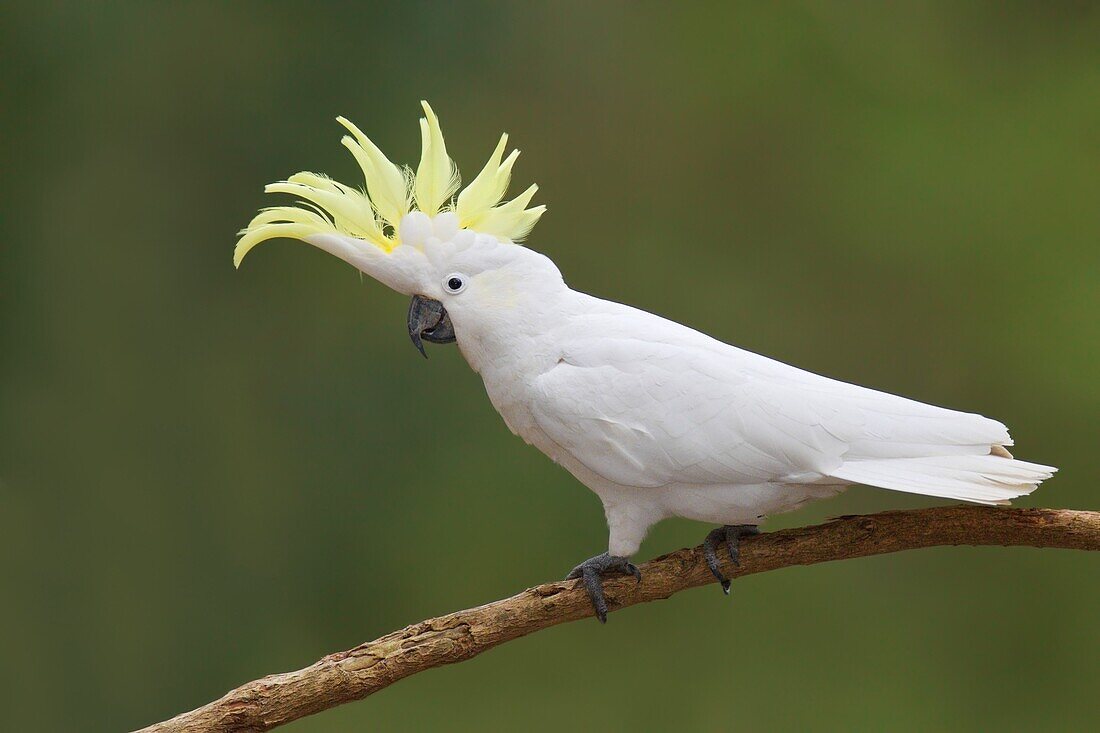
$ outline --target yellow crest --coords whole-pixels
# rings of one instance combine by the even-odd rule
[[[460,227],[515,242],[526,236],[547,207],[541,205],[526,209],[538,187],[533,185],[511,201],[502,203],[519,150],[503,158],[508,136],[504,134],[481,172],[454,198],[460,186],[459,172],[447,153],[439,121],[428,103],[422,101],[425,117],[420,120],[422,152],[418,170],[402,169],[390,161],[354,124],[342,117],[336,118],[351,134],[340,141],[357,160],[365,179],[365,189],[357,189],[316,173],[300,172],[283,181],[265,186],[266,193],[286,193],[300,197],[302,205],[270,207],[259,212],[241,233],[233,254],[236,267],[250,250],[262,241],[282,237],[302,239],[318,234],[339,234],[364,240],[389,253],[400,244],[400,221],[411,211],[420,211],[431,218],[442,211],[455,211]]]

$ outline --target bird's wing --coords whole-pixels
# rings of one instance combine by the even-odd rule
[[[747,484],[765,482],[799,483],[832,479],[984,502],[1002,500],[1001,494],[955,490],[937,493],[932,485],[944,477],[963,485],[972,480],[997,484],[1039,482],[1035,475],[983,477],[1007,469],[1008,459],[988,455],[991,446],[1012,444],[1003,424],[977,415],[944,409],[822,377],[713,340],[703,334],[642,311],[616,306],[620,310],[577,318],[561,335],[562,353],[558,364],[538,378],[531,410],[545,434],[599,476],[624,486],[653,487],[674,484]],[[957,456],[987,457],[998,462],[995,466],[963,459]],[[888,475],[893,465],[899,468],[897,481]],[[935,473],[923,483],[913,475]],[[970,473],[943,475],[958,470]]]
[[[787,475],[815,472],[820,476],[837,465],[846,445],[829,432],[798,400],[788,405],[774,386],[706,351],[682,345],[617,337],[573,341],[558,365],[539,377],[532,411],[541,430],[596,474],[622,486],[653,487],[676,483],[705,484],[751,484],[777,480]]]

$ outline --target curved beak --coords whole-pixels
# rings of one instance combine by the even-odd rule
[[[451,321],[443,305],[438,301],[418,295],[413,295],[408,314],[408,327],[410,337],[413,343],[423,356],[427,358],[422,339],[435,343],[445,344],[455,342],[455,335]]]

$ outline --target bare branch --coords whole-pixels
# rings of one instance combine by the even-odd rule
[[[334,653],[303,669],[269,676],[246,684],[207,705],[143,729],[140,733],[263,731],[372,694],[404,678],[427,669],[467,660],[497,645],[554,625],[593,616],[587,597],[576,581],[543,584],[503,600],[418,623],[343,652]],[[736,577],[784,568],[942,545],[1013,545],[1100,551],[1100,512],[1042,509],[1001,509],[969,505],[841,517],[826,524],[767,533],[741,541],[741,568],[723,567],[728,576]],[[698,547],[671,553],[641,566],[643,580],[639,585],[631,578],[608,580],[604,585],[611,610],[664,598],[689,588],[714,583]]]

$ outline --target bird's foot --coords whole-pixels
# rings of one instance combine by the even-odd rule
[[[597,616],[601,623],[606,623],[608,608],[602,586],[602,575],[613,573],[633,576],[640,584],[641,574],[637,567],[626,557],[610,555],[608,552],[589,559],[578,565],[567,575],[566,580],[581,578]]]
[[[735,566],[739,566],[739,544],[742,537],[757,535],[761,532],[756,525],[726,525],[710,531],[703,542],[704,558],[709,569],[722,586],[724,592],[728,595],[730,591],[730,580],[720,571],[716,550],[719,544],[725,542],[732,562]]]

